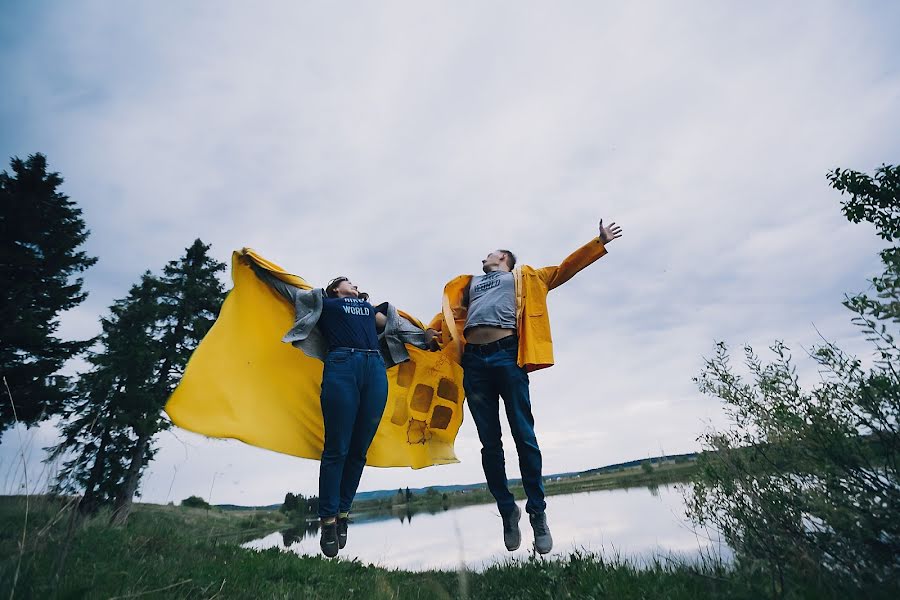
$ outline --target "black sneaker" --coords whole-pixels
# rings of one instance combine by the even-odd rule
[[[327,524],[321,520],[320,543],[320,547],[324,555],[330,558],[334,557],[338,554],[339,546],[338,539],[337,522],[333,521]]]
[[[506,515],[501,515],[503,523],[503,535],[505,545],[508,551],[513,551],[519,548],[521,541],[521,532],[518,524],[521,517],[521,511],[518,506],[514,506],[514,511]]]
[[[529,517],[534,533],[534,547],[537,552],[541,554],[546,554],[552,550],[553,542],[551,534],[548,525],[545,511],[534,514],[530,514]]]
[[[346,544],[348,535],[348,529],[349,517],[339,517],[337,520],[337,535],[340,549],[344,548]]]

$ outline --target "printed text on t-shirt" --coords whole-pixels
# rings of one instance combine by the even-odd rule
[[[472,293],[478,294],[484,291],[491,289],[500,285],[501,281],[501,277],[491,274],[487,274],[482,280],[472,287]]]

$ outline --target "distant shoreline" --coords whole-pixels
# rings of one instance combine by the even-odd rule
[[[699,453],[664,455],[618,463],[582,471],[544,475],[545,492],[549,495],[575,492],[650,486],[671,483],[682,483],[690,480],[696,470],[696,462]],[[484,482],[467,484],[451,484],[409,489],[410,495],[418,498],[412,502],[414,506],[440,506],[440,502],[435,502],[434,493],[442,502],[444,495],[455,500],[450,504],[454,506],[492,502]],[[409,488],[388,489],[357,493],[354,511],[381,510],[395,506],[405,506],[406,502],[398,502],[395,496]],[[255,510],[278,510],[282,503],[262,506],[243,506],[231,504],[216,504],[217,508],[236,511]],[[520,479],[509,480],[510,489],[518,499],[525,498]],[[644,464],[649,464],[653,472],[645,472]]]
[[[650,487],[691,481],[697,470],[696,457],[682,459],[677,462],[673,459],[646,467],[642,463],[621,467],[614,470],[600,469],[577,474],[544,477],[545,492],[548,496],[583,492],[640,487]],[[410,499],[406,500],[404,491],[398,490],[385,497],[378,498],[358,499],[354,504],[354,513],[377,512],[407,508],[412,510],[445,509],[459,506],[492,503],[493,499],[484,484],[476,484],[449,491],[441,491],[439,487],[427,488],[423,491],[410,492]],[[520,480],[510,481],[510,489],[518,501],[526,497]]]

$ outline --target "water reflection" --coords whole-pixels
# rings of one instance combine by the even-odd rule
[[[296,524],[289,528],[281,532],[282,540],[282,545],[286,548],[309,537],[317,538],[319,531],[319,523],[317,519],[313,521],[308,521],[303,524]]]
[[[399,519],[401,523],[411,524],[414,515],[423,514],[433,515],[448,511],[450,509],[449,505],[445,504],[438,507],[417,507],[413,508],[408,505],[403,505],[392,507],[390,516]]]
[[[414,515],[419,514],[433,515],[450,510],[449,505],[443,505],[439,507],[411,507],[407,505],[400,505],[384,511],[365,513],[354,513],[351,525],[368,524],[397,519],[402,524],[411,524]],[[315,519],[300,523],[294,523],[291,527],[280,532],[283,547],[287,548],[308,538],[317,537],[320,529],[319,520]]]
[[[665,486],[598,491],[548,497],[548,514],[555,541],[553,556],[565,556],[578,549],[611,557],[617,556],[628,557],[640,563],[657,555],[695,557],[703,553],[717,555],[727,560],[731,552],[720,542],[694,532],[684,517],[684,503],[680,490]],[[527,558],[533,537],[526,516],[522,520],[523,542],[519,551],[508,553],[503,546],[501,522],[494,504],[452,508],[441,506],[425,509],[402,506],[375,514],[355,514],[350,529],[348,544],[339,557],[382,566],[412,570],[457,569],[462,564],[474,571],[511,557]],[[276,547],[303,555],[318,555],[318,523],[314,521],[247,543],[245,547],[258,549]]]

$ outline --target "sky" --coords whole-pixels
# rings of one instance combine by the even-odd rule
[[[737,350],[747,342],[762,352],[778,338],[794,349],[806,385],[817,379],[804,350],[824,338],[863,356],[869,351],[841,304],[844,293],[862,291],[879,271],[877,252],[882,246],[871,226],[847,223],[825,174],[836,166],[869,172],[900,157],[900,5],[893,2],[368,2],[273,2],[71,2],[9,3],[0,22],[0,159],[43,152],[92,232],[84,247],[100,261],[83,275],[89,299],[61,317],[60,336],[79,340],[99,333],[99,319],[146,269],[158,271],[199,237],[226,263],[233,250],[248,246],[319,286],[335,275],[348,275],[375,300],[385,299],[426,320],[439,310],[442,285],[456,274],[480,272],[480,259],[494,248],[511,248],[524,265],[551,266],[596,235],[599,218],[622,225],[625,236],[609,245],[609,254],[549,295],[556,366],[531,375],[532,406],[546,474],[580,470],[648,456],[695,451],[704,429],[727,425],[720,400],[699,394],[693,381],[719,339]],[[286,492],[316,493],[318,463],[175,429],[157,436],[160,451],[143,478],[141,500],[166,503],[197,494],[215,503],[266,504],[280,502]],[[366,469],[359,490],[482,482],[479,441],[468,417],[455,440],[460,464],[422,469]],[[55,441],[54,422],[36,428],[8,430],[0,443],[0,494],[23,491],[22,455],[26,455],[30,490],[43,490],[54,466],[41,463],[42,449]],[[508,475],[518,477],[517,460],[507,453]]]

